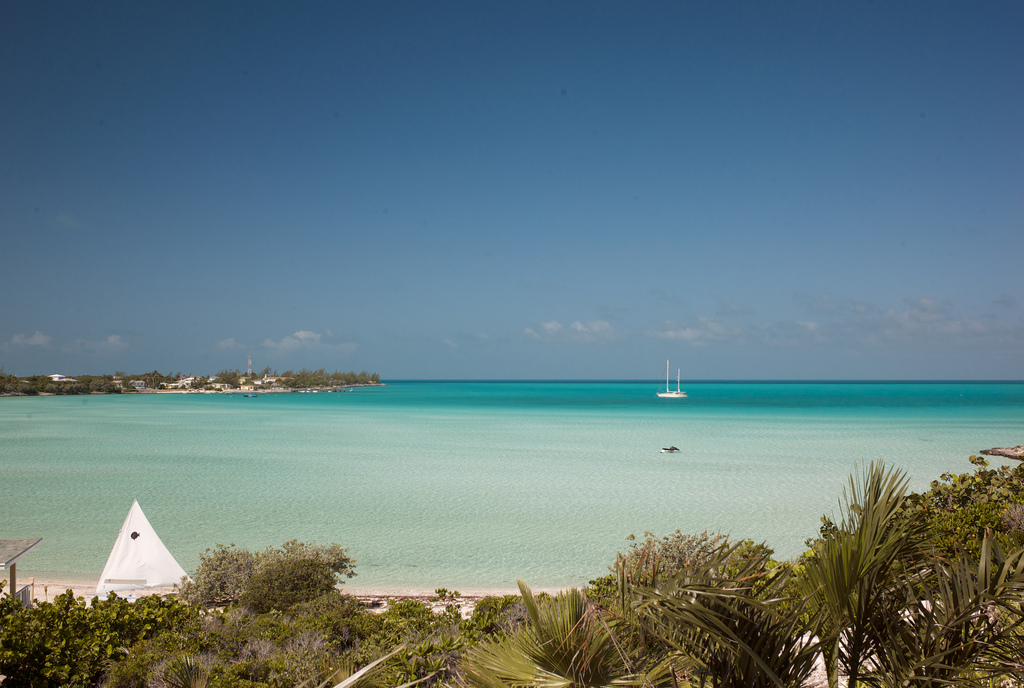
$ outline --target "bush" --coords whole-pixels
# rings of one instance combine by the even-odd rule
[[[334,589],[334,574],[329,565],[322,560],[311,558],[290,559],[289,558],[265,566],[250,578],[239,600],[240,604],[260,614],[275,610],[284,611],[298,603],[310,601]]]
[[[285,566],[290,562],[302,560],[313,560],[322,563],[327,569],[331,578],[331,587],[343,576],[354,577],[354,562],[347,554],[347,550],[336,544],[324,546],[292,540],[285,543],[281,549],[269,548],[259,553],[220,544],[200,556],[200,562],[193,581],[184,581],[179,595],[186,603],[210,607],[221,606],[240,601],[254,576]],[[304,597],[301,601],[313,600],[313,597]],[[260,585],[265,587],[267,580],[261,580]],[[272,578],[275,574],[265,573]]]
[[[503,596],[489,596],[482,599],[477,603],[469,620],[469,626],[482,634],[511,634],[527,620],[527,611],[520,595],[505,595]]]
[[[0,674],[4,675],[3,688],[86,687],[96,685],[108,667],[121,661],[128,655],[128,648],[145,639],[166,631],[195,632],[198,627],[198,611],[173,599],[162,599],[156,596],[142,598],[133,604],[112,594],[105,600],[96,599],[87,607],[85,598],[75,598],[70,591],[49,602],[43,602],[32,608],[16,609],[6,605],[0,611]]]
[[[358,650],[362,642],[382,629],[383,621],[380,616],[370,611],[358,600],[337,590],[332,591],[292,609],[291,614],[297,626],[303,629],[311,629],[323,632],[339,651]]]
[[[972,456],[968,460],[977,467],[974,473],[955,474],[943,473],[938,481],[933,481],[927,491],[909,495],[904,512],[908,519],[923,519],[928,523],[935,546],[949,557],[962,550],[974,557],[980,556],[980,544],[987,530],[1002,540],[1015,530],[1013,505],[1024,501],[1024,463],[991,469],[987,460],[979,456]]]
[[[659,578],[668,577],[683,569],[695,567],[705,562],[715,553],[730,542],[728,536],[723,534],[704,531],[699,534],[685,534],[678,529],[671,534],[659,539],[650,532],[645,532],[643,542],[631,544],[629,551],[621,557],[626,570],[637,571],[644,571],[646,576],[652,579],[655,575]],[[734,559],[741,560],[756,558],[763,556],[770,557],[774,551],[765,545],[746,539],[739,542],[734,554]],[[598,586],[608,580],[599,579],[591,584]],[[602,586],[600,592],[607,592]]]
[[[207,607],[219,606],[238,601],[244,591],[245,587],[257,568],[257,555],[247,550],[239,549],[232,543],[229,547],[218,543],[213,551],[208,549],[200,557],[200,564],[192,581],[184,581],[180,590],[179,596],[185,603]]]
[[[1017,533],[1024,533],[1024,504],[1020,503],[1013,503],[1002,512],[1002,519],[1005,526],[1010,532]]]

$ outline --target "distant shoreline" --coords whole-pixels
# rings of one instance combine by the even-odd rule
[[[10,392],[0,393],[0,397],[56,397],[79,396],[133,396],[162,395],[170,394],[175,395],[221,395],[254,394],[260,395],[273,394],[316,393],[336,393],[346,389],[361,387],[382,387],[387,385],[382,382],[374,383],[370,382],[319,388],[300,388],[245,390],[240,389],[218,390],[147,389],[130,392],[91,392],[87,394],[57,394],[46,392],[40,392],[36,394],[28,394],[17,392]]]

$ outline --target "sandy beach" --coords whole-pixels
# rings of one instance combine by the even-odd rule
[[[435,611],[443,610],[447,603],[433,601],[435,594],[433,590],[404,589],[379,589],[345,586],[341,587],[341,591],[360,600],[373,610],[378,612],[386,610],[389,600],[404,600],[413,599],[425,603]],[[43,579],[19,580],[19,586],[30,583],[33,587],[32,598],[40,602],[51,602],[59,595],[71,590],[76,597],[83,597],[88,600],[96,596],[97,581]],[[484,597],[519,593],[519,589],[472,589],[460,590],[455,602],[460,605],[464,616],[471,614],[477,602]],[[118,592],[119,596],[131,599],[152,595],[175,595],[178,589],[172,585],[167,587],[147,588]],[[534,590],[534,592],[558,593],[556,589]]]

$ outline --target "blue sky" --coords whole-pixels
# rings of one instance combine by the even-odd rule
[[[205,374],[244,366],[250,353],[255,368],[369,370],[386,378],[657,378],[669,357],[687,379],[1024,379],[1024,294],[1020,277],[1024,240],[1024,6],[1019,3],[869,3],[595,2],[55,3],[43,1],[5,6],[0,33],[0,366],[15,374],[177,371]]]

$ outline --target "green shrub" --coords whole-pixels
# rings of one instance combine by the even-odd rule
[[[249,579],[239,600],[240,604],[260,614],[275,610],[284,611],[298,603],[310,601],[334,589],[334,574],[330,567],[323,561],[311,558],[290,559],[285,558],[264,567]]]
[[[473,613],[468,621],[468,626],[475,631],[482,634],[510,634],[527,621],[527,611],[520,595],[505,595],[503,596],[491,596],[483,598],[476,604]]]
[[[1002,521],[1007,530],[1012,533],[1024,534],[1024,503],[1013,503],[1007,507],[1002,513]]]
[[[383,620],[380,615],[372,613],[358,600],[335,589],[309,602],[298,605],[292,609],[291,614],[297,627],[304,629],[313,629],[322,632],[340,653],[358,649],[364,640],[381,631],[383,624]]]
[[[292,560],[316,560],[326,566],[332,578],[332,584],[339,583],[342,576],[354,577],[354,562],[347,554],[347,550],[336,544],[324,546],[292,540],[285,543],[281,549],[269,548],[259,553],[220,544],[200,555],[200,562],[193,580],[183,582],[179,596],[187,603],[209,607],[223,606],[240,600],[254,576],[282,567]]]
[[[238,600],[242,594],[246,584],[257,569],[257,555],[247,550],[238,549],[232,544],[228,546],[217,544],[214,550],[207,549],[200,557],[200,563],[192,580],[183,582],[178,596],[186,603],[206,607],[221,606]]]
[[[43,602],[32,608],[14,610],[4,607],[0,626],[0,674],[4,675],[3,688],[85,687],[95,685],[108,667],[124,659],[130,646],[165,631],[192,633],[198,630],[198,611],[173,599],[162,599],[153,595],[131,603],[112,594],[105,600],[96,599],[87,607],[85,598],[75,598],[70,591],[49,602]]]
[[[672,533],[659,539],[653,533],[645,532],[643,542],[632,543],[628,552],[621,556],[621,562],[616,566],[621,566],[637,575],[653,580],[656,576],[660,580],[681,570],[701,565],[727,545],[735,544],[732,557],[738,561],[756,558],[769,560],[774,551],[765,545],[747,539],[731,544],[728,535],[704,531],[699,534],[686,534],[677,529]],[[594,594],[604,595],[609,592],[607,579],[598,579],[591,583],[600,588]]]
[[[953,556],[959,551],[965,551],[973,557],[980,556],[980,544],[986,531],[993,533],[997,539],[1003,540],[1015,530],[1012,507],[1024,501],[1024,463],[991,469],[987,460],[979,456],[971,456],[969,461],[977,467],[974,473],[955,474],[943,473],[938,481],[933,481],[927,491],[909,495],[904,513],[909,519],[923,519],[928,523],[934,545],[947,556]]]

